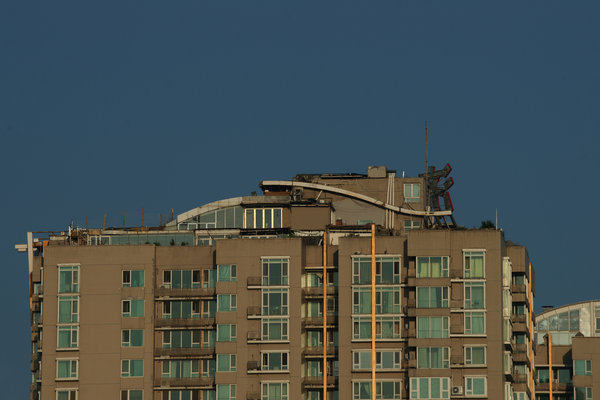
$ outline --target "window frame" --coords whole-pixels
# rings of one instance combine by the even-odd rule
[[[61,351],[72,350],[78,349],[79,325],[66,324],[64,325],[57,325],[57,348],[56,346],[57,351]],[[61,330],[64,332],[70,332],[70,346],[65,347],[61,347],[60,344]],[[75,335],[72,333],[75,332]]]
[[[144,364],[143,359],[125,359],[121,360],[121,378],[136,378],[143,377],[144,375]],[[131,375],[131,367],[133,362],[140,362],[141,360],[141,375]],[[124,366],[127,365],[127,369],[125,372]]]
[[[78,389],[76,388],[56,388],[55,391],[55,396],[56,400],[59,400],[59,396],[60,392],[66,392],[68,396],[68,400],[77,400],[78,398]],[[74,394],[74,396],[70,395]]]
[[[270,381],[266,380],[260,382],[261,390],[261,400],[269,400],[269,388],[271,384],[277,385],[281,385],[281,395],[280,400],[288,400],[290,397],[289,390],[289,386],[290,382],[286,380],[287,381]],[[283,388],[285,384],[285,394]],[[267,388],[266,393],[265,392],[265,387]]]
[[[121,310],[122,317],[127,318],[140,318],[145,316],[145,299],[124,299],[120,301],[122,305]],[[135,302],[142,302],[143,305],[142,310],[142,315],[132,315],[132,308],[133,310],[132,303]]]
[[[124,288],[129,287],[145,287],[145,270],[143,269],[125,269],[127,270],[122,270],[122,287]],[[139,273],[141,272],[142,277],[141,282],[141,286],[136,285],[136,286],[133,285],[133,273]],[[126,276],[128,276],[128,282],[126,282]]]
[[[57,280],[58,278],[57,293],[60,294],[79,294],[80,276],[80,264],[60,264],[56,267],[58,267],[58,273]],[[71,284],[72,291],[61,291],[61,272],[70,272],[71,280],[70,286]]]
[[[474,336],[482,336],[486,335],[487,330],[486,323],[486,311],[464,311],[464,334]],[[480,313],[483,318],[483,332],[473,332],[473,316]],[[471,326],[471,328],[467,329],[467,323],[468,319]]]
[[[143,400],[143,389],[121,389],[121,400],[130,400],[131,394],[131,392],[141,392],[141,397]],[[122,397],[125,395],[127,397]]]
[[[75,381],[79,380],[78,376],[79,358],[56,358],[56,381]],[[59,363],[69,362],[68,366],[69,376],[65,377],[59,377]],[[74,373],[73,371],[74,368]]]
[[[79,323],[79,295],[72,296],[74,295],[58,295],[57,324],[75,324]],[[60,314],[61,302],[69,302],[71,311],[70,312],[70,317],[71,321],[60,321],[61,313]]]
[[[463,257],[463,275],[465,279],[486,279],[486,264],[485,259],[486,253],[486,249],[462,249]],[[469,265],[467,268],[467,259],[469,259],[473,256],[478,256],[481,255],[482,259],[482,276],[471,276],[471,262],[469,261]]]
[[[145,338],[144,337],[144,329],[122,329],[121,332],[121,347],[144,347]],[[134,331],[138,332],[141,331],[142,335],[142,344],[138,344],[136,345],[132,344],[132,340],[133,334]],[[127,335],[127,342],[125,339],[125,335]]]
[[[449,377],[410,377],[409,386],[409,399],[450,399],[451,391],[451,383]],[[440,383],[439,389],[440,397],[431,397],[432,387],[432,381],[435,379],[439,379]],[[428,396],[421,398],[420,396],[421,388],[421,384],[425,379],[427,382],[427,390]],[[446,387],[444,390],[444,383]],[[416,393],[416,396],[412,396]]]
[[[479,367],[487,365],[487,346],[483,344],[472,344],[470,345],[464,345],[463,350],[464,364],[474,367]],[[477,364],[473,363],[473,348],[483,348],[483,364]],[[470,356],[468,355],[470,352]]]
[[[416,352],[417,369],[445,369],[450,368],[450,347],[446,346],[418,346]],[[441,366],[434,366],[433,359],[433,354],[432,349],[439,349],[441,356]],[[420,357],[421,354],[420,349],[426,349],[427,362],[426,366],[421,366]]]
[[[449,274],[450,256],[417,256],[415,259],[415,266],[416,270],[415,273],[415,277],[420,279],[425,278],[449,278]],[[432,266],[431,259],[434,258],[440,258],[440,276],[436,277],[432,276]],[[428,259],[427,266],[427,273],[424,275],[419,275],[419,261],[424,259]]]
[[[485,282],[481,281],[474,282],[464,282],[464,308],[471,310],[478,310],[485,309],[486,305],[486,286]],[[479,307],[477,304],[473,305],[473,293],[472,288],[478,288],[480,287],[483,291],[483,298],[482,303]]]
[[[416,308],[421,308],[425,309],[430,308],[449,308],[450,287],[446,286],[417,286],[416,291]],[[431,289],[438,289],[439,287],[441,295],[440,297],[441,303],[438,307],[436,304],[432,305],[431,293]],[[421,297],[420,293],[421,289],[428,289],[427,300],[427,306],[421,306],[420,297]]]
[[[217,312],[233,312],[237,311],[237,295],[235,294],[218,294],[217,297]],[[222,307],[223,303],[222,303],[224,298],[227,298],[225,297],[229,297],[229,306],[228,308]]]
[[[403,184],[403,199],[405,203],[421,203],[421,183],[417,182],[408,182]]]
[[[216,335],[215,341],[218,342],[236,342],[237,340],[237,325],[235,324],[217,324]],[[225,326],[229,327],[229,331],[228,340],[219,340],[219,331],[225,327]]]
[[[450,338],[450,327],[449,329],[450,323],[448,316],[418,316],[416,319],[416,326],[417,338]],[[418,336],[421,331],[419,328],[420,322],[418,322],[425,318],[429,320],[428,324],[431,328],[431,322],[430,324],[432,318],[441,318],[442,324],[441,336],[431,336],[432,329],[428,329],[428,336]]]
[[[464,383],[465,387],[464,396],[467,397],[487,397],[488,393],[487,388],[487,376],[481,375],[465,375],[464,378]],[[479,379],[483,380],[484,384],[484,393],[473,393],[474,383],[474,379]],[[471,381],[471,388],[469,391],[469,381]]]

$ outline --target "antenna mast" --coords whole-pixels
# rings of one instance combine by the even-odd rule
[[[426,163],[425,174],[424,191],[425,207],[425,211],[428,212],[430,211],[430,208],[428,196],[428,182],[429,184],[428,177],[428,123],[426,119],[425,124],[425,154],[426,158],[425,163]],[[427,217],[425,221],[428,226],[428,222]]]

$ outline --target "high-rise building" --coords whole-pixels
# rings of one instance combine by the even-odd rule
[[[556,308],[550,307],[544,307],[544,311],[536,317],[536,335],[537,351],[535,356],[536,372],[536,392],[537,400],[549,400],[552,392],[552,398],[560,400],[591,400],[600,393],[600,377],[599,373],[591,374],[595,370],[600,369],[600,301],[596,300],[571,304]]]
[[[262,194],[221,200],[194,208],[157,227],[69,228],[68,232],[28,233],[27,243],[15,247],[28,254],[31,290],[32,368],[31,398],[44,400],[143,399],[167,400],[228,399],[285,400],[348,399],[534,399],[533,324],[534,273],[525,248],[505,240],[501,229],[462,229],[455,224],[448,190],[452,184],[449,165],[439,172],[430,167],[426,174],[412,178],[399,177],[384,167],[370,167],[367,174],[328,174],[298,175],[291,181],[261,181]]]

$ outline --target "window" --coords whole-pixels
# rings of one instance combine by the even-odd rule
[[[600,306],[596,306],[595,309],[595,327],[597,337],[599,334],[600,336]]]
[[[486,396],[487,390],[487,381],[486,377],[478,376],[471,377],[465,377],[465,396]]]
[[[449,287],[417,287],[417,308],[448,308],[448,297]]]
[[[529,397],[528,397],[526,392],[514,392],[514,400],[529,400]]]
[[[122,300],[122,317],[144,317],[144,300]]]
[[[288,352],[263,352],[262,357],[261,370],[266,371],[286,371],[289,369],[288,362]]]
[[[288,318],[263,318],[262,323],[262,340],[288,340]]]
[[[485,308],[485,297],[484,282],[465,282],[465,288],[464,305],[465,309],[481,309]]]
[[[590,387],[575,387],[575,400],[592,400],[592,388]]]
[[[204,359],[202,360],[201,361],[202,365],[202,369],[201,376],[205,378],[215,377],[216,363],[217,362],[213,359]]]
[[[143,400],[143,390],[139,389],[131,389],[127,390],[121,390],[121,400]]]
[[[434,377],[425,377],[421,378],[410,378],[410,399],[449,399],[450,378]]]
[[[217,354],[217,372],[232,372],[236,371],[236,354]]]
[[[201,340],[201,330],[173,330],[171,331],[163,331],[163,348],[199,348]],[[206,337],[210,331],[205,331],[204,334]]]
[[[200,375],[200,360],[195,359],[193,360],[184,360],[173,359],[169,360],[162,360],[162,378],[198,378]]]
[[[223,312],[236,311],[237,307],[237,296],[234,294],[221,294],[217,296],[217,309],[219,312]]]
[[[122,347],[140,347],[144,345],[144,333],[143,329],[128,329],[126,330],[122,330]]]
[[[203,276],[202,288],[215,288],[216,286],[217,271],[213,270],[205,269],[206,270],[202,270]]]
[[[211,318],[215,317],[216,309],[216,300],[202,300],[202,317],[205,318]],[[195,318],[198,317],[194,314],[191,316]],[[194,304],[193,307],[194,309]]]
[[[163,395],[159,398],[162,400],[197,400],[201,399],[206,400],[215,400],[215,390],[204,390],[192,389],[190,390],[168,390],[162,391]]]
[[[235,400],[236,398],[236,385],[234,384],[217,384],[216,387],[216,392],[217,400]]]
[[[58,293],[79,293],[79,266],[59,266],[59,282]]]
[[[449,355],[450,351],[449,347],[417,347],[417,368],[449,368]]]
[[[377,380],[375,383],[376,387],[375,394],[375,399],[401,399],[401,380]],[[353,399],[372,399],[371,386],[372,382],[368,381],[353,381]]]
[[[417,317],[417,338],[449,338],[449,317]]]
[[[376,284],[395,284],[400,282],[400,256],[375,256],[375,268]],[[353,256],[353,279],[352,284],[371,284],[371,256]]]
[[[385,317],[376,317],[375,326],[376,339],[395,339],[400,338],[400,317]],[[353,317],[353,339],[371,339],[371,317]]]
[[[407,203],[419,203],[420,201],[420,183],[405,183],[404,186],[404,201]]]
[[[376,352],[376,370],[396,370],[400,369],[401,357],[401,352],[393,350],[380,350]],[[353,351],[353,369],[358,370],[371,370],[371,352],[366,350],[362,351]]]
[[[404,229],[405,233],[406,233],[412,230],[420,229],[421,225],[420,221],[416,220],[405,220],[404,223]]]
[[[76,380],[78,377],[78,360],[74,359],[69,359],[65,360],[61,359],[57,359],[57,369],[56,380]]]
[[[65,325],[63,326],[58,326],[57,329],[58,332],[57,337],[57,349],[70,349],[78,347],[78,325]]]
[[[574,376],[585,375],[592,375],[592,371],[591,360],[573,360],[573,365],[574,367],[573,372]]]
[[[485,276],[484,251],[464,251],[464,276],[466,279],[475,278],[484,278]]]
[[[59,308],[58,313],[58,323],[78,323],[78,304],[79,296],[58,296],[58,304]]]
[[[416,278],[431,278],[448,277],[449,259],[448,257],[416,257]]]
[[[162,318],[169,319],[179,319],[200,318],[200,300],[174,300],[170,301],[163,301],[163,311]],[[214,315],[209,315],[211,316],[203,315],[209,317],[214,317]]]
[[[237,279],[237,270],[236,265],[225,265],[217,265],[217,281],[222,282],[235,282]]]
[[[123,270],[122,273],[122,281],[123,287],[144,287],[144,270]]]
[[[143,360],[122,360],[121,371],[121,377],[143,377]]]
[[[486,350],[485,346],[465,346],[465,365],[486,365]]]
[[[400,289],[397,287],[377,287],[375,295],[376,314],[396,314],[400,313]],[[355,287],[353,290],[353,314],[371,314],[371,289],[363,287]]]
[[[261,386],[261,400],[288,400],[288,382],[264,382]]]
[[[235,324],[217,324],[217,342],[236,342],[237,330]]]
[[[245,209],[245,216],[244,227],[247,229],[257,229],[282,228],[282,208],[258,208],[256,209]]]
[[[61,389],[56,391],[56,399],[59,400],[77,400],[77,390],[75,389]]]
[[[164,270],[163,273],[163,286],[166,288],[179,289],[183,289],[200,288],[202,284],[201,279],[200,270]]]
[[[464,334],[470,334],[474,335],[479,334],[485,334],[485,312],[464,312],[464,321],[465,325]]]
[[[263,286],[288,286],[288,266],[289,260],[286,258],[264,258],[262,261],[263,271],[262,278],[263,282]]]
[[[263,289],[262,294],[262,315],[288,315],[288,289]]]

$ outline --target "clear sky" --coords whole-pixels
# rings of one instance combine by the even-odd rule
[[[159,223],[159,214],[178,213],[210,201],[251,193],[261,179],[286,179],[302,172],[366,172],[367,165],[384,165],[414,176],[424,170],[424,122],[429,119],[429,159],[436,166],[451,163],[456,184],[451,191],[459,224],[478,227],[483,219],[494,220],[496,208],[507,238],[527,246],[537,274],[537,305],[557,305],[600,297],[597,246],[600,218],[596,210],[600,111],[600,4],[592,1],[294,1],[31,1],[0,2],[0,159],[3,209],[0,249],[5,287],[0,296],[6,314],[0,337],[4,345],[0,374],[5,399],[26,398],[28,390],[30,341],[26,257],[14,251],[14,244],[25,242],[27,230],[64,230],[70,222],[100,226],[105,212],[110,225],[119,225],[124,210],[128,225],[140,224],[142,206],[148,223]]]

